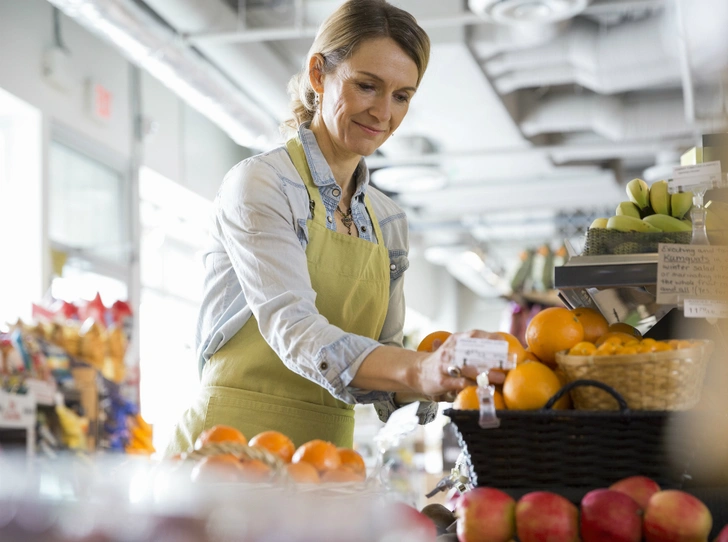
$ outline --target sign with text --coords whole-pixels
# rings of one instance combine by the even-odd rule
[[[659,256],[657,270],[656,301],[660,304],[675,304],[687,300],[705,300],[728,301],[728,247],[718,246],[674,244],[666,244],[660,243],[658,248]]]
[[[673,171],[673,178],[668,180],[669,193],[675,193],[681,191],[693,191],[713,189],[725,186],[725,181],[722,177],[721,165],[721,161],[714,161],[701,164],[675,167]]]
[[[36,416],[36,403],[33,395],[19,395],[5,392],[0,389],[0,427],[9,428],[26,428],[35,424]]]
[[[495,340],[480,338],[458,338],[455,349],[455,363],[459,366],[470,365],[484,371],[497,368],[502,369],[509,369],[513,368],[511,365],[515,366],[515,359],[512,364],[508,354],[508,343],[504,340]]]
[[[728,318],[728,302],[716,300],[694,299],[686,299],[684,302],[684,316],[687,318]]]

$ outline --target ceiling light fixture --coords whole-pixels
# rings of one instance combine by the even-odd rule
[[[548,24],[570,19],[579,14],[588,6],[590,0],[469,0],[468,4],[471,10],[478,15],[486,17],[497,23],[511,25],[536,24]]]
[[[448,179],[445,173],[438,168],[430,166],[399,166],[379,169],[372,172],[371,177],[372,182],[376,187],[388,192],[403,193],[425,192],[443,189],[448,183]]]

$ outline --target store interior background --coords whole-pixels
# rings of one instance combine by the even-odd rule
[[[127,298],[135,311],[134,338],[127,359],[132,390],[137,385],[143,415],[155,428],[155,445],[162,447],[173,424],[194,395],[198,380],[192,338],[202,282],[200,252],[216,189],[231,166],[277,140],[277,124],[286,116],[286,83],[304,59],[316,25],[341,2],[331,0],[99,0],[86,2],[77,20],[66,15],[74,1],[0,0],[0,231],[3,235],[0,275],[0,323],[30,318],[31,303],[54,297],[74,302],[100,296],[106,305]],[[728,4],[721,0],[593,0],[575,17],[555,24],[497,25],[483,13],[486,2],[457,0],[393,1],[418,16],[433,39],[432,62],[403,127],[368,163],[388,190],[408,214],[411,226],[410,267],[406,275],[407,333],[410,347],[432,330],[508,330],[511,302],[509,283],[525,250],[546,244],[555,250],[568,238],[578,250],[584,230],[595,216],[609,216],[624,196],[624,184],[636,175],[651,181],[667,177],[683,151],[700,143],[701,134],[727,131]],[[379,426],[370,410],[359,409],[358,440],[364,443]],[[112,32],[116,44],[86,28],[84,16],[99,10],[100,29]],[[175,73],[163,64],[181,56],[200,70]],[[443,420],[424,429],[424,441],[438,448]],[[105,15],[113,22],[125,19],[145,23],[124,36],[120,26],[102,24]],[[144,49],[135,39],[160,44],[160,49]],[[428,469],[442,469],[436,453]],[[212,93],[206,101],[199,89]]]

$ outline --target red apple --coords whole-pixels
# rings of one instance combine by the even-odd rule
[[[457,518],[457,534],[459,542],[508,542],[516,533],[515,520],[515,500],[504,492],[493,488],[480,487],[462,494],[457,500],[454,512]]]
[[[433,520],[420,512],[415,508],[403,502],[396,502],[388,506],[388,515],[386,516],[387,532],[390,534],[396,533],[401,535],[406,540],[415,540],[425,542],[435,542],[437,537],[437,528]]]
[[[560,495],[545,491],[537,491],[523,495],[516,505],[516,518],[517,532],[520,542],[577,542],[579,537],[578,510],[575,505]]]
[[[583,542],[640,542],[642,537],[642,524],[641,509],[638,503],[628,495],[617,491],[606,489],[597,489],[586,494],[581,502],[581,536]]]
[[[661,490],[659,484],[650,478],[643,476],[632,476],[620,480],[611,485],[609,489],[621,492],[629,496],[638,503],[643,511],[646,507],[651,496]]]
[[[706,542],[712,527],[712,516],[705,504],[695,497],[680,490],[665,490],[654,494],[650,499],[644,513],[643,532],[646,542]]]
[[[726,525],[720,532],[713,542],[728,542],[728,525]]]

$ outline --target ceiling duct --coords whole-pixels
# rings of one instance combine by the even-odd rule
[[[278,123],[227,78],[191,49],[183,44],[175,33],[161,24],[149,13],[132,0],[48,0],[80,24],[118,47],[129,60],[156,77],[195,109],[215,123],[240,145],[255,148],[265,148],[278,138]]]
[[[589,5],[589,0],[469,0],[468,4],[471,11],[487,18],[496,23],[514,25],[531,25],[550,24],[568,20],[581,13]]]

